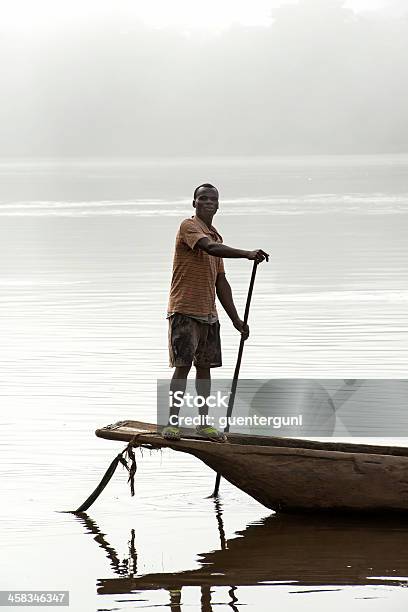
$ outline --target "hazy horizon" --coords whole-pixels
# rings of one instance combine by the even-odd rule
[[[408,64],[408,19],[401,14],[408,10],[401,0],[298,0],[271,0],[269,4],[263,0],[251,3],[221,0],[207,9],[205,27],[199,29],[183,0],[172,4],[173,16],[158,0],[152,5],[163,9],[157,14],[141,1],[131,14],[129,1],[119,7],[110,0],[105,0],[97,6],[94,2],[73,3],[60,12],[47,0],[33,6],[21,1],[6,10],[0,29],[2,104],[0,111],[0,158],[61,158],[70,157],[113,158],[220,157],[374,154],[404,154],[408,152],[407,68]],[[259,21],[271,13],[272,23],[260,26]],[[176,19],[191,20],[190,26],[182,26]]]

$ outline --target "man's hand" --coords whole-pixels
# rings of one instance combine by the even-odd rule
[[[241,319],[237,318],[233,322],[234,327],[240,332],[244,340],[246,340],[249,336],[249,329],[248,325],[244,323]]]
[[[265,260],[268,262],[269,260],[269,256],[266,252],[261,249],[255,249],[257,250],[249,251],[248,254],[247,258],[250,260],[256,260],[258,264],[259,263]]]

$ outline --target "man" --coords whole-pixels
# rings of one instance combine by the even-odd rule
[[[226,277],[222,258],[242,258],[261,262],[269,259],[269,255],[261,249],[250,251],[233,248],[222,244],[222,238],[212,224],[212,220],[219,207],[219,191],[212,185],[206,182],[195,189],[192,203],[195,210],[195,215],[181,223],[176,239],[171,286],[168,306],[170,367],[175,368],[170,387],[173,396],[178,391],[178,397],[185,392],[187,377],[193,363],[196,368],[196,389],[198,395],[207,398],[210,393],[210,368],[222,366],[221,356],[220,327],[215,302],[215,294],[237,330],[247,339],[249,335],[249,329],[239,317],[233,301],[231,289]],[[205,403],[199,410],[202,422],[197,428],[197,432],[206,438],[221,441],[225,440],[224,433],[206,423],[209,406]],[[162,430],[162,436],[167,439],[180,440],[179,411],[174,405],[170,408],[169,425]]]

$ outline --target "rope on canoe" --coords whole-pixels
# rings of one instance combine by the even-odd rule
[[[115,472],[117,467],[121,463],[129,473],[128,482],[130,484],[131,496],[135,494],[134,480],[137,469],[136,459],[133,449],[134,446],[150,448],[148,447],[150,446],[138,443],[137,439],[140,434],[137,434],[128,444],[123,451],[116,456],[112,461],[97,487],[85,501],[82,505],[72,512],[77,513],[86,512],[92,504],[96,501],[111,479]]]

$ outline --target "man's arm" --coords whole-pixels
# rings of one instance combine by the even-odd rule
[[[239,318],[234,304],[230,285],[224,273],[220,272],[217,276],[216,283],[216,290],[217,296],[227,314],[231,320],[234,326],[242,335],[245,341],[249,335],[249,327]]]
[[[243,258],[251,260],[257,260],[259,263],[265,260],[269,262],[269,255],[261,249],[257,249],[252,251],[243,250],[230,247],[221,243],[215,242],[206,237],[204,237],[197,241],[196,246],[211,255],[216,257],[227,258]]]

